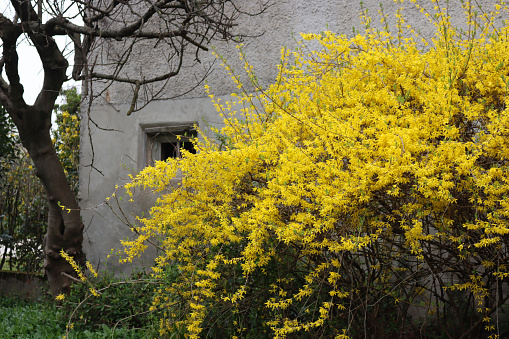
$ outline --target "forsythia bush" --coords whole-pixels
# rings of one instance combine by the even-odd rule
[[[68,178],[69,183],[77,195],[78,190],[79,178],[78,174],[79,170],[80,140],[80,110],[81,96],[75,86],[68,89],[62,90],[61,95],[64,99],[64,103],[55,107],[56,121],[56,128],[53,132],[54,144]]]
[[[369,30],[352,38],[328,32],[319,35],[303,34],[297,51],[283,50],[278,78],[268,89],[235,95],[233,102],[214,100],[226,126],[218,132],[221,143],[202,134],[195,142],[198,154],[187,154],[181,159],[168,159],[140,172],[128,186],[130,195],[138,188],[157,191],[161,195],[148,218],[139,218],[138,239],[124,242],[127,261],[144,250],[146,239],[157,240],[162,250],[153,269],[160,282],[152,307],[165,309],[160,332],[185,326],[188,337],[326,337],[411,335],[423,331],[428,335],[495,337],[506,325],[501,313],[508,298],[509,264],[509,27],[495,28],[492,17],[469,11],[470,32],[462,32],[451,26],[445,9],[430,17],[437,25],[437,34],[427,48],[415,39]],[[166,189],[179,170],[184,174],[180,187],[171,191]],[[246,62],[246,70],[256,88],[257,83],[251,67]],[[234,71],[225,65],[240,89],[244,88]],[[406,24],[399,15],[399,33]],[[320,48],[309,50],[306,44]]]

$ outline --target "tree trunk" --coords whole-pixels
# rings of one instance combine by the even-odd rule
[[[47,233],[44,240],[44,264],[45,272],[48,278],[51,294],[55,296],[61,293],[68,293],[72,280],[69,276],[76,277],[77,275],[70,264],[59,254],[62,249],[71,256],[82,267],[85,259],[82,249],[83,227],[78,204],[76,198],[69,185],[64,171],[57,154],[50,136],[50,123],[44,119],[38,120],[42,116],[49,116],[36,111],[32,106],[22,116],[33,117],[29,122],[24,119],[27,124],[18,129],[22,142],[34,163],[36,170],[36,174],[40,179],[46,191],[49,203],[48,224]]]
[[[18,130],[22,144],[28,151],[36,169],[36,174],[40,179],[47,193],[49,205],[48,230],[45,239],[45,270],[53,296],[69,292],[72,279],[68,276],[77,276],[71,265],[60,256],[60,251],[64,250],[79,264],[84,264],[84,255],[82,251],[83,227],[77,202],[69,184],[50,137],[51,117],[55,102],[63,83],[67,80],[66,71],[69,64],[52,37],[39,29],[26,31],[0,13],[0,34],[3,54],[0,64],[8,78],[9,84],[0,75],[0,101],[8,112]],[[23,97],[24,88],[20,82],[17,49],[17,40],[23,33],[27,34],[37,51],[44,69],[44,80],[41,90],[33,106],[27,105]],[[40,22],[41,18],[38,17],[30,1],[13,1],[11,1],[19,19],[29,27],[28,23]]]

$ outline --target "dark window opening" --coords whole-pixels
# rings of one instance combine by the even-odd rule
[[[184,149],[193,154],[197,154],[193,144],[190,139],[196,136],[194,135],[190,136],[186,135],[182,135],[178,136],[175,135],[171,136],[163,136],[160,145],[161,155],[160,159],[164,160],[168,158],[179,158],[183,156],[181,150]]]
[[[197,136],[197,132],[195,130],[187,129],[186,130],[166,131],[147,133],[147,145],[146,152],[148,165],[153,165],[156,160],[165,160],[169,158],[178,158],[182,157],[182,150],[185,150],[193,154],[197,153],[191,140]]]
[[[162,144],[161,142],[161,160],[163,160],[169,158],[176,158],[179,156],[178,151],[178,145],[174,143],[167,142],[163,142]]]
[[[186,141],[183,140],[181,146],[181,147],[192,154],[196,154],[196,150],[192,142],[188,140]]]

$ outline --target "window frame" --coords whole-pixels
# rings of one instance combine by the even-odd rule
[[[144,139],[143,146],[143,160],[144,166],[154,166],[155,161],[166,160],[161,158],[161,145],[167,140],[170,142],[178,142],[178,155],[180,155],[180,145],[183,140],[178,140],[177,136],[182,136],[189,139],[197,136],[197,129],[194,127],[198,125],[194,120],[193,122],[171,123],[154,125],[142,127]]]

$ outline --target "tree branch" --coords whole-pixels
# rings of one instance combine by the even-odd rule
[[[11,3],[17,15],[21,20],[22,22],[31,21],[39,21],[39,18],[30,1],[31,0],[11,0]]]
[[[62,84],[67,80],[66,73],[68,63],[52,37],[45,35],[32,32],[27,33],[38,53],[44,69],[44,77],[42,89],[36,99],[34,106],[41,111],[51,115],[54,103],[59,94]]]
[[[24,89],[20,81],[18,70],[18,55],[16,49],[16,42],[21,33],[21,31],[7,18],[0,13],[0,38],[3,43],[3,51],[2,64],[10,84],[9,86],[3,78],[0,85],[1,94],[0,99],[7,109],[16,107],[23,110],[26,106],[23,96]]]

